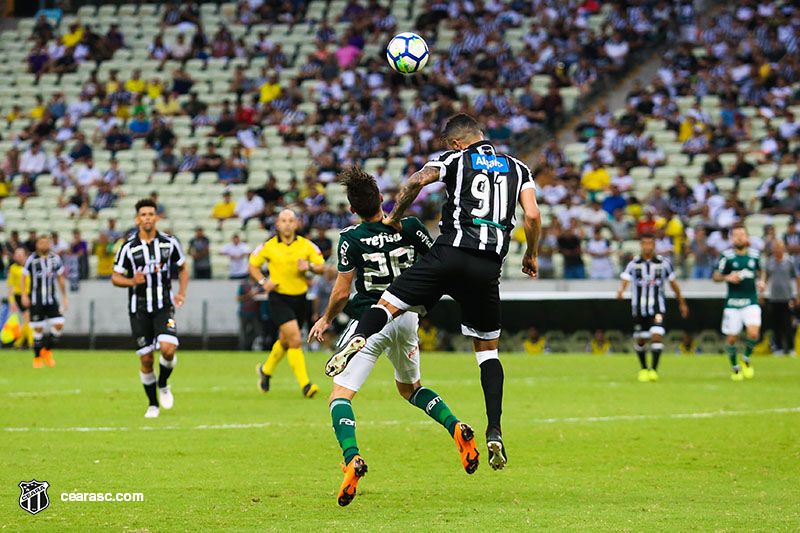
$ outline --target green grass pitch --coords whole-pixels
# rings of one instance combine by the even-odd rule
[[[176,407],[152,421],[142,418],[147,404],[138,378],[138,360],[132,352],[56,352],[57,367],[32,370],[28,353],[5,351],[0,384],[0,527],[4,531],[85,531],[99,529],[146,531],[291,530],[295,531],[612,530],[635,531],[795,531],[800,523],[800,359],[755,359],[756,379],[740,383],[731,382],[725,357],[663,357],[659,383],[637,383],[635,356],[546,356],[502,355],[506,375],[504,431],[510,461],[505,471],[493,472],[484,461],[472,477],[462,470],[454,444],[445,431],[395,393],[391,366],[383,358],[354,402],[360,449],[370,469],[350,507],[338,508],[335,498],[341,479],[340,452],[331,429],[327,400],[331,382],[322,374],[325,354],[307,354],[309,370],[322,391],[316,399],[304,400],[285,361],[274,374],[272,392],[258,393],[254,368],[262,354],[182,352],[172,380]],[[438,391],[458,417],[476,427],[482,453],[485,419],[478,369],[471,354],[422,354],[423,383]],[[49,482],[50,507],[33,517],[18,507],[19,482],[34,478]],[[143,492],[144,503],[62,502],[59,495],[71,492]]]

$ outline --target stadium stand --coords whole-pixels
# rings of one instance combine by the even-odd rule
[[[254,248],[270,230],[276,205],[295,205],[307,233],[320,225],[334,241],[338,227],[350,224],[345,210],[338,207],[345,198],[334,177],[343,164],[360,164],[377,175],[390,207],[397,182],[440,148],[436,133],[445,119],[458,109],[479,115],[493,141],[519,150],[530,147],[534,135],[554,130],[603,80],[612,80],[628,67],[635,51],[673,37],[695,17],[689,2],[642,2],[630,5],[614,2],[463,2],[316,0],[308,2],[267,3],[212,3],[83,5],[74,13],[46,12],[0,34],[0,47],[7,59],[1,67],[7,82],[0,90],[0,107],[8,125],[2,137],[5,232],[79,231],[92,240],[115,219],[123,232],[130,227],[134,201],[157,191],[166,213],[162,225],[187,245],[197,226],[202,227],[211,241],[213,276],[226,277],[228,260],[217,252],[237,233]],[[434,56],[423,74],[408,79],[390,73],[382,48],[402,21],[410,21],[428,40]],[[232,202],[244,204],[248,187],[266,201],[260,224],[210,218],[224,191],[230,191]],[[436,222],[441,191],[432,190],[421,196],[413,211],[430,223]],[[567,146],[570,159],[581,160],[584,147]],[[92,254],[87,271],[96,276],[98,257]],[[548,157],[562,157],[557,147]]]
[[[577,143],[546,148],[537,168],[547,228],[544,240],[555,250],[564,238],[576,233],[583,242],[583,259],[589,270],[602,254],[589,254],[593,227],[602,227],[604,236],[614,242],[607,247],[621,252],[610,256],[616,261],[639,250],[635,237],[644,232],[655,233],[658,253],[670,257],[685,277],[709,278],[719,252],[730,247],[728,228],[742,219],[751,233],[751,244],[769,254],[772,239],[784,239],[793,255],[800,253],[796,224],[800,213],[796,190],[800,184],[798,161],[798,62],[797,9],[793,5],[775,2],[741,3],[716,7],[701,23],[699,17],[683,24],[680,43],[665,54],[655,77],[645,86],[641,83],[628,94],[625,107],[611,112],[601,106],[576,127]],[[596,216],[597,208],[582,201],[597,199],[605,213]]]

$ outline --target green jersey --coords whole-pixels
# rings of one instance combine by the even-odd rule
[[[727,282],[728,293],[725,306],[729,308],[742,308],[751,305],[758,305],[758,301],[756,281],[757,275],[761,268],[760,263],[760,251],[750,247],[744,254],[737,254],[734,249],[726,250],[718,262],[716,269],[724,275],[736,272],[740,275],[740,282],[735,284]]]
[[[402,231],[398,232],[393,228],[380,222],[366,222],[343,229],[340,233],[338,248],[338,271],[343,273],[356,270],[355,293],[345,310],[352,318],[358,319],[366,309],[378,302],[384,290],[388,288],[392,281],[416,262],[419,257],[431,248],[433,241],[423,223],[415,217],[406,217],[401,220]]]

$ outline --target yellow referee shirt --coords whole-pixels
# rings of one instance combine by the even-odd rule
[[[249,263],[260,268],[266,261],[269,269],[270,279],[278,286],[274,289],[278,294],[291,295],[299,295],[305,293],[308,288],[308,280],[303,272],[298,271],[298,260],[306,260],[312,265],[324,264],[325,260],[316,245],[306,238],[298,236],[289,244],[282,242],[279,237],[275,236],[264,243],[262,247],[251,254]]]
[[[14,263],[9,267],[8,272],[7,282],[10,287],[11,294],[16,295],[21,295],[20,286],[21,276],[23,267],[21,265]],[[30,293],[31,282],[31,278],[29,275],[26,280],[26,293]]]

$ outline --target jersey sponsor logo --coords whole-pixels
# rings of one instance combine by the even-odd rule
[[[402,235],[398,233],[392,234],[385,234],[381,233],[373,236],[359,239],[359,241],[363,243],[368,246],[374,246],[372,247],[382,248],[386,244],[397,242],[402,239]]]
[[[176,323],[174,319],[173,318],[169,318],[167,321],[167,328],[170,329],[175,329],[176,327]]]
[[[490,171],[505,172],[509,172],[509,166],[506,158],[504,157],[489,156],[478,154],[472,154],[471,156],[473,169],[480,169]]]
[[[160,272],[162,265],[155,263],[151,263],[143,266],[138,269],[140,271],[144,274],[152,274]]]
[[[747,269],[743,269],[739,271],[739,275],[741,280],[750,279],[755,279],[755,273],[753,270]]]
[[[728,306],[739,307],[745,307],[752,304],[752,300],[749,298],[728,298]]]
[[[416,235],[422,242],[425,245],[429,248],[431,248],[433,244],[433,240],[424,232],[421,230],[417,230]]]

